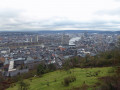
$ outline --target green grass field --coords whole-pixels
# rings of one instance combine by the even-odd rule
[[[99,77],[106,76],[111,74],[110,71],[113,68],[111,67],[104,67],[100,68],[82,68],[84,69],[78,68],[73,69],[69,70],[72,72],[70,73],[66,71],[61,71],[59,70],[45,74],[41,77],[34,77],[33,76],[32,81],[30,79],[24,80],[30,83],[30,90],[64,90],[72,88],[74,85],[74,87],[79,86],[81,86],[84,82],[88,85],[90,86],[95,84],[98,80],[97,78]],[[76,81],[69,84],[71,85],[68,86],[64,86],[60,83],[64,80],[65,77],[70,76],[73,75],[76,77]],[[96,72],[98,72],[99,70],[99,72],[98,76],[91,76],[89,77],[87,73],[90,73],[90,71],[92,75],[93,74]],[[12,89],[12,87],[6,90],[18,90],[18,86],[16,83],[16,87],[15,85]],[[47,84],[49,81],[49,87]]]

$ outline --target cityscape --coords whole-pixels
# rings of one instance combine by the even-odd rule
[[[0,0],[0,90],[120,90],[120,0]]]
[[[40,34],[34,33],[28,33],[20,32],[22,33],[15,32],[7,33],[3,32],[5,33],[0,33],[2,34],[0,38],[0,70],[3,76],[15,76],[19,74],[27,72],[32,69],[37,65],[44,62],[46,65],[51,64],[55,64],[57,68],[61,68],[64,61],[65,60],[69,58],[76,57],[74,56],[85,57],[88,53],[90,56],[94,56],[100,53],[101,52],[109,51],[117,47],[118,47],[117,42],[120,36],[120,34],[118,33],[94,33],[86,33],[88,32],[80,33],[47,33],[43,34],[39,33]],[[22,70],[21,68],[22,66]]]

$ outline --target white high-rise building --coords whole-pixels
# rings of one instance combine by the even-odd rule
[[[33,41],[31,36],[30,41],[31,43]]]

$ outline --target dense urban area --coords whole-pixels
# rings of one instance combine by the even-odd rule
[[[114,50],[114,49],[119,47],[117,42],[120,36],[120,34],[111,32],[112,33],[101,32],[103,33],[97,32],[90,32],[84,31],[82,32],[75,33],[73,32],[57,32],[47,33],[23,32],[1,32],[0,35],[0,72],[3,77],[12,77],[23,74],[35,69],[40,63],[47,65],[54,64],[55,68],[59,69],[62,68],[62,67],[66,60],[71,58],[78,57],[86,57],[87,55],[91,56],[95,56],[100,53],[103,52]]]
[[[27,72],[35,66],[43,62],[46,64],[54,64],[58,67],[56,68],[61,68],[63,63],[65,59],[76,56],[79,56],[84,57],[88,54],[92,56],[94,56],[100,52],[102,52],[114,49],[116,46],[117,48],[117,42],[119,35],[120,34],[110,33],[90,33],[86,32],[80,33],[56,33],[38,33],[40,34],[35,33],[15,32],[8,33],[3,32],[1,33],[0,34],[0,72],[5,76],[14,76],[18,74]]]

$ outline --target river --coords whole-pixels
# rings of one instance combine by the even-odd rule
[[[69,41],[69,45],[75,45],[75,42],[80,40],[82,38],[80,37],[73,37],[75,38],[71,38]]]

